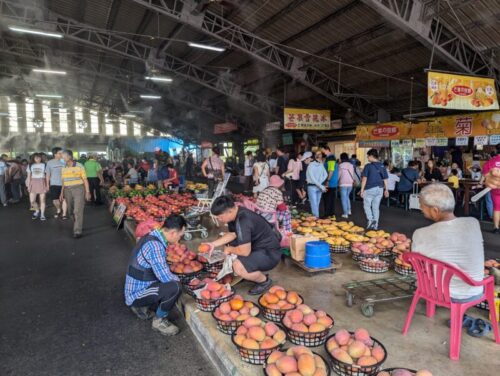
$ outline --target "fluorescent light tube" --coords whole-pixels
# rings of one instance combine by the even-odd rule
[[[191,42],[190,42],[187,44],[191,47],[208,50],[219,52],[224,52],[225,50],[225,48],[218,47],[207,45]]]
[[[35,94],[36,97],[41,98],[62,98],[62,95],[50,94]]]
[[[161,99],[161,96],[157,95],[140,95],[140,98],[145,99]]]
[[[12,26],[7,27],[12,31],[23,33],[45,36],[56,38],[63,38],[63,35],[58,33],[47,32],[39,30],[35,30],[18,27]]]
[[[144,78],[147,80],[162,82],[171,82],[173,81],[172,78],[164,77],[157,77],[151,76],[153,77],[148,76]]]
[[[66,75],[66,71],[60,71],[44,69],[33,69],[32,71],[36,73],[52,74],[59,75]]]

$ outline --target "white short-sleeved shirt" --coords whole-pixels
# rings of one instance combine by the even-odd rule
[[[427,257],[451,264],[459,268],[474,280],[478,281],[482,281],[484,277],[484,252],[483,239],[479,223],[475,218],[467,217],[462,217],[449,221],[438,222],[426,227],[416,230],[413,235],[412,251],[420,253]],[[472,287],[464,282],[459,278],[454,277],[450,282],[450,294],[452,298],[459,299],[464,299],[483,293],[483,287]]]
[[[44,163],[34,163],[28,167],[28,171],[31,172],[31,178],[34,179],[41,179],[45,178],[45,169],[46,167]]]
[[[400,181],[400,177],[396,175],[389,172],[388,173],[388,183],[387,181],[389,191],[394,191],[396,188],[396,183]]]

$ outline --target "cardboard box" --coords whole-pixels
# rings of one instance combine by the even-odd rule
[[[316,237],[305,235],[293,235],[291,238],[290,248],[291,256],[294,260],[299,261],[304,261],[305,257],[305,246],[307,242],[320,240]]]

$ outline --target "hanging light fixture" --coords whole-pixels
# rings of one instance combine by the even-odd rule
[[[33,126],[35,129],[39,129],[43,128],[44,123],[43,120],[39,119],[35,119],[34,117],[33,122]]]
[[[87,128],[89,123],[84,120],[78,120],[77,123],[78,128],[83,130]]]

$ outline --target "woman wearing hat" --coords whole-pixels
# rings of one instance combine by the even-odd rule
[[[270,177],[269,186],[259,193],[256,203],[256,205],[264,211],[259,213],[269,222],[272,222],[273,218],[272,212],[276,212],[278,220],[285,231],[290,232],[291,230],[291,215],[284,201],[283,193],[282,189],[284,184],[284,180],[276,174]]]

